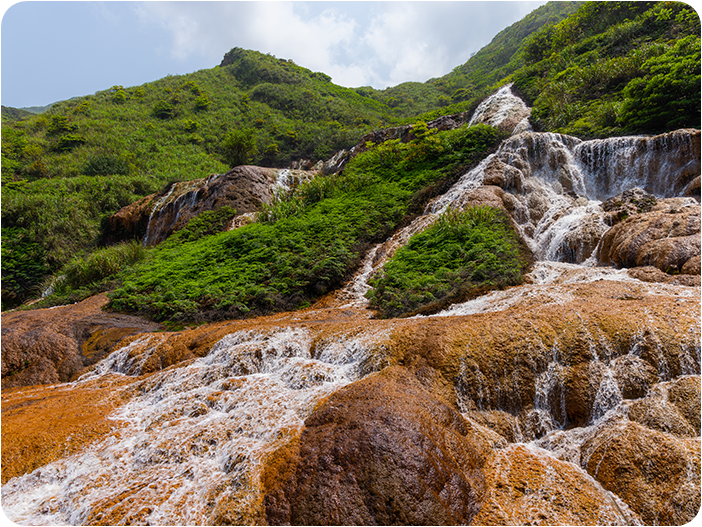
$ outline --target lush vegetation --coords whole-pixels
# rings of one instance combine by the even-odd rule
[[[406,246],[399,248],[394,256],[384,266],[380,273],[369,282],[372,288],[367,294],[371,307],[387,318],[435,312],[447,306],[492,289],[522,283],[522,273],[529,260],[520,254],[518,237],[505,213],[501,210],[485,206],[476,206],[461,212],[450,209],[440,216],[435,225],[413,236]]]
[[[532,122],[540,129],[570,134],[585,138],[640,133],[659,133],[683,127],[700,127],[700,21],[698,16],[687,4],[676,2],[587,2],[573,15],[557,23],[545,25],[526,39],[523,54],[526,66],[513,74],[515,85],[533,105]]]
[[[420,211],[427,198],[453,182],[467,167],[477,162],[497,146],[503,136],[495,129],[482,125],[436,134],[418,122],[413,140],[407,143],[391,141],[373,147],[356,157],[342,174],[322,176],[303,184],[260,213],[260,221],[235,230],[180,243],[167,242],[154,248],[150,258],[124,275],[122,286],[111,294],[111,308],[144,314],[159,320],[206,320],[249,315],[300,307],[340,285],[352,275],[368,245],[384,240],[394,229]]]
[[[116,86],[92,95],[52,104],[37,116],[3,107],[2,152],[2,309],[13,307],[38,294],[43,283],[76,259],[86,260],[93,251],[102,249],[101,223],[122,207],[163,188],[172,181],[197,179],[241,163],[283,167],[298,159],[325,160],[338,150],[352,146],[371,130],[473,109],[487,94],[509,81],[533,108],[532,122],[537,130],[556,131],[585,138],[637,133],[658,133],[681,127],[700,127],[700,20],[692,8],[680,2],[550,2],[498,34],[491,43],[444,77],[378,90],[368,87],[352,89],[336,86],[325,73],[311,71],[288,60],[236,48],[226,54],[220,66],[133,87]],[[278,203],[262,215],[271,221],[299,219],[337,190],[333,177],[304,186],[297,199]],[[395,198],[403,214],[443,184],[413,167],[402,187],[422,196]],[[402,156],[417,155],[399,143],[389,143],[372,150],[355,168],[377,155],[378,177],[405,161]],[[460,163],[446,152],[430,152],[447,140],[425,134],[422,156],[435,155],[450,167]],[[386,230],[370,228],[367,234],[349,234],[360,246],[347,249],[355,256],[368,241]],[[396,225],[397,219],[391,213],[381,221],[388,226]],[[356,256],[342,264],[345,274]],[[322,290],[339,280],[336,274]]]

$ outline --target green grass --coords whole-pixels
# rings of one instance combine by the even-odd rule
[[[504,135],[485,125],[436,134],[429,132],[420,123],[417,139],[405,144],[392,141],[372,148],[356,157],[341,175],[324,176],[303,185],[260,213],[259,222],[235,230],[176,244],[167,242],[155,248],[150,258],[124,274],[122,286],[110,294],[112,309],[142,314],[158,320],[197,321],[248,316],[297,308],[342,285],[354,272],[368,247],[385,239],[400,225],[413,217],[432,193],[431,188],[440,188],[455,180],[466,167],[476,163],[496,147]]]
[[[459,302],[488,290],[521,283],[522,275],[527,263],[520,253],[518,237],[505,213],[501,210],[485,206],[476,206],[459,213],[450,209],[439,217],[433,226],[413,236],[406,246],[400,248],[385,265],[379,274],[370,281],[372,289],[366,294],[370,301],[370,306],[386,318],[436,312],[451,303]]]

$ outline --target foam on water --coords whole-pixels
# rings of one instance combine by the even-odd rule
[[[10,480],[3,488],[3,510],[12,521],[23,524],[82,524],[91,521],[110,523],[110,518],[135,516],[135,522],[147,524],[211,524],[222,520],[223,511],[236,511],[246,523],[260,516],[260,471],[266,456],[299,432],[316,402],[373,369],[369,361],[375,337],[359,335],[319,342],[315,348],[308,330],[296,328],[281,328],[266,332],[243,331],[224,336],[205,357],[151,375],[136,385],[137,395],[110,417],[128,425],[80,454],[53,463],[24,476]],[[149,345],[141,339],[107,357],[83,383],[97,377],[124,371],[135,373],[129,346]]]

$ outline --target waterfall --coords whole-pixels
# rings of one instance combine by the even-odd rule
[[[15,479],[3,487],[3,510],[13,521],[34,524],[109,524],[129,515],[138,523],[176,525],[222,524],[223,510],[233,508],[241,514],[239,521],[249,525],[260,514],[261,468],[269,454],[300,432],[306,417],[320,400],[369,372],[368,366],[375,336],[355,334],[315,341],[305,328],[282,327],[267,331],[240,331],[226,335],[213,345],[206,356],[151,375],[136,384],[136,395],[111,417],[127,426],[122,431],[76,455],[51,464],[30,475]],[[90,374],[76,382],[84,385],[117,373],[137,376],[141,372],[132,357],[140,345],[146,354],[154,345],[148,336],[112,353]]]

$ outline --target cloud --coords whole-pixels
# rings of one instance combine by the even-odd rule
[[[331,75],[334,82],[348,86],[370,85],[381,88],[410,80],[421,81],[445,74],[468,59],[470,55],[488,43],[494,35],[544,2],[214,2],[145,2],[138,5],[137,12],[144,25],[154,24],[171,34],[170,51],[172,57],[184,61],[197,55],[214,66],[228,50],[234,47],[253,49],[295,61],[299,65]]]

